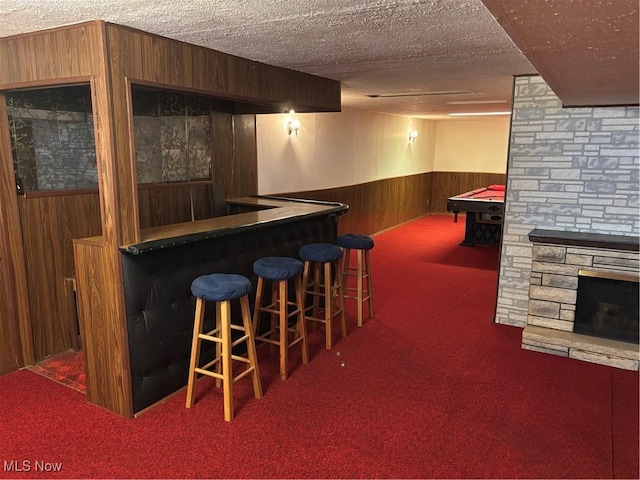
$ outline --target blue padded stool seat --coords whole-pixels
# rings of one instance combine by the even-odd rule
[[[217,301],[232,300],[247,295],[251,292],[252,288],[250,281],[245,276],[234,274],[225,274],[215,273],[217,274],[204,275],[197,278],[191,283],[191,290],[194,296],[209,301]]]
[[[346,248],[362,250],[371,250],[374,246],[374,242],[372,238],[368,236],[364,235],[354,234],[343,234],[345,235],[338,236],[336,240],[336,245],[343,248]]]
[[[328,262],[334,262],[342,258],[343,254],[341,249],[337,245],[326,243],[314,243],[312,244],[307,244],[300,248],[299,253],[300,258],[305,261],[319,262],[323,263]]]
[[[303,273],[303,263],[296,259],[289,257],[264,257],[255,261],[253,265],[254,274],[269,280],[284,280],[291,279]]]

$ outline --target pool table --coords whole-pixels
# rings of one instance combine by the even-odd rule
[[[485,244],[492,245],[499,244],[500,240],[504,207],[505,186],[496,184],[480,188],[451,197],[447,199],[447,210],[454,213],[454,221],[457,222],[458,213],[466,212],[465,238],[459,245],[470,246],[478,244]]]

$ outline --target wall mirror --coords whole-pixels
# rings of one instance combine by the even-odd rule
[[[136,85],[132,85],[132,93],[137,179],[138,184],[155,184],[159,183],[205,181],[211,178],[210,99],[206,97]]]
[[[64,86],[7,92],[6,99],[14,167],[17,179],[25,193],[67,190],[98,189],[98,181],[90,84]]]

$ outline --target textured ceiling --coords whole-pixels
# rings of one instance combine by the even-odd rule
[[[561,100],[568,106],[639,105],[639,16],[640,2],[636,0],[535,0],[482,0],[506,31]]]
[[[343,105],[364,109],[433,119],[449,112],[510,110],[512,75],[536,72],[480,0],[145,0],[0,0],[0,37],[7,36],[96,19],[127,26],[257,61],[323,76],[343,82]],[[465,94],[379,97],[371,98],[366,95],[421,94],[455,90],[469,92]]]

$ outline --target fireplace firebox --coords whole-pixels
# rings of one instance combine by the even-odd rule
[[[639,344],[639,288],[638,277],[621,273],[600,272],[591,270],[579,270],[578,275],[578,284],[574,328],[574,332],[594,336]]]

